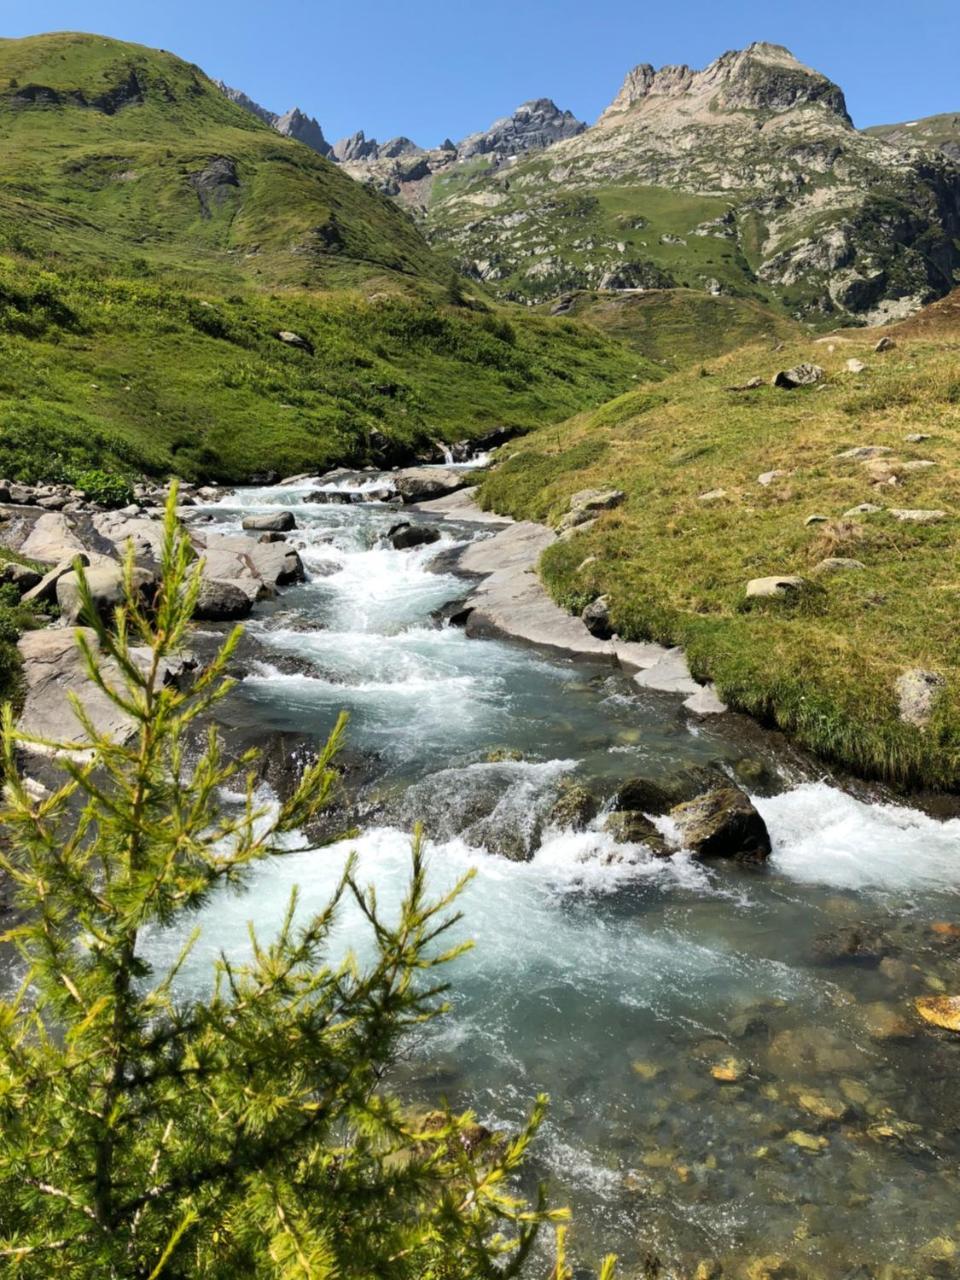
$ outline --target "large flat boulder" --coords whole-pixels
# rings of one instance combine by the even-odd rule
[[[296,522],[294,514],[288,510],[279,510],[275,512],[248,515],[242,519],[242,529],[250,531],[263,531],[286,532],[296,528]]]
[[[393,476],[394,488],[404,502],[409,503],[435,499],[448,495],[471,484],[473,480],[469,473],[442,467],[417,467],[399,471]]]
[[[116,608],[123,603],[125,596],[124,574],[121,565],[88,568],[85,574],[94,609],[105,624],[112,620]],[[71,625],[79,621],[83,610],[79,576],[76,572],[70,571],[59,578],[56,584],[56,597],[62,620]],[[151,570],[135,568],[133,572],[133,585],[145,599],[149,600],[155,593],[157,583],[155,574]]]
[[[70,695],[75,693],[97,730],[121,742],[132,736],[136,726],[89,678],[83,656],[77,644],[75,630],[46,629],[23,633],[18,643],[27,690],[19,727],[25,734],[62,744],[66,751],[81,749],[85,736],[70,703]],[[103,671],[108,681],[122,689],[122,675],[113,660],[104,660]],[[147,650],[133,650],[134,659],[146,670],[149,662]],[[182,667],[182,663],[164,665],[163,678],[172,678]],[[94,650],[98,648],[95,631],[84,627],[83,633]],[[55,754],[52,747],[29,747],[42,754]]]
[[[19,550],[26,557],[51,566],[57,565],[84,550],[83,544],[68,517],[61,512],[45,512],[34,523]]]

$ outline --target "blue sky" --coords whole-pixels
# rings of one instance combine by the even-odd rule
[[[295,0],[56,0],[0,0],[0,35],[17,36],[52,30],[87,30],[170,49],[278,111],[296,104],[317,117],[331,141],[359,128],[381,139],[401,132],[428,146],[482,128],[529,97],[548,96],[590,122],[613,98],[628,68],[640,62],[705,65],[722,51],[762,39],[782,44],[842,85],[856,124],[863,126],[960,109],[957,57],[960,44],[960,0],[688,0],[681,4],[639,0]]]

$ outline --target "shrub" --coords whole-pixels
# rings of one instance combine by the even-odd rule
[[[68,471],[68,481],[82,491],[87,499],[107,507],[116,508],[128,505],[133,499],[133,490],[128,480],[119,474],[98,469]]]

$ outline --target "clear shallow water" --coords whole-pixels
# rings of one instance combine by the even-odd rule
[[[937,1274],[919,1253],[934,1237],[960,1238],[959,1044],[922,1031],[910,1015],[914,995],[960,986],[960,916],[960,822],[939,823],[910,809],[865,803],[788,765],[758,738],[745,747],[741,730],[691,723],[672,698],[641,693],[612,668],[564,661],[513,644],[471,640],[431,622],[431,613],[465,593],[459,578],[429,568],[436,555],[483,530],[463,525],[422,551],[394,552],[377,539],[399,516],[384,506],[335,507],[302,503],[309,486],[248,491],[209,510],[224,529],[234,530],[242,512],[290,506],[312,580],[261,611],[252,626],[260,647],[225,714],[228,723],[324,736],[341,707],[351,711],[350,748],[376,755],[377,818],[350,844],[295,852],[258,869],[249,893],[219,898],[205,913],[188,980],[202,985],[219,950],[243,955],[249,918],[266,934],[278,922],[295,883],[306,911],[325,903],[348,850],[359,851],[361,877],[376,883],[383,907],[395,906],[405,883],[412,821],[427,823],[433,882],[442,890],[471,866],[477,873],[461,901],[474,949],[453,967],[454,1012],[426,1034],[395,1083],[414,1097],[472,1107],[491,1126],[515,1122],[539,1089],[554,1100],[536,1160],[574,1210],[581,1252],[617,1249],[628,1268],[655,1254],[670,1274],[688,1274],[702,1257],[720,1258],[733,1276],[752,1257],[780,1251],[813,1275]],[[770,828],[775,854],[765,871],[695,865],[681,852],[665,862],[596,828],[577,833],[556,828],[549,814],[563,778],[599,779],[601,791],[636,773],[664,775],[708,764],[740,770],[745,755],[751,775],[768,781],[756,801]],[[368,941],[360,919],[346,911],[336,944],[363,953]],[[489,849],[504,835],[510,851],[528,851],[529,861],[512,861]],[[737,1080],[720,1083],[711,1069],[734,1057]],[[177,939],[159,936],[150,944],[158,959],[170,955]],[[523,759],[487,758],[508,749]]]

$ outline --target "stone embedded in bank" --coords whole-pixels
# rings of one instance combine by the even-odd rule
[[[946,686],[946,679],[938,673],[920,668],[913,668],[903,673],[897,680],[895,688],[898,700],[900,718],[903,722],[922,729],[927,727],[931,721],[938,702]]]

